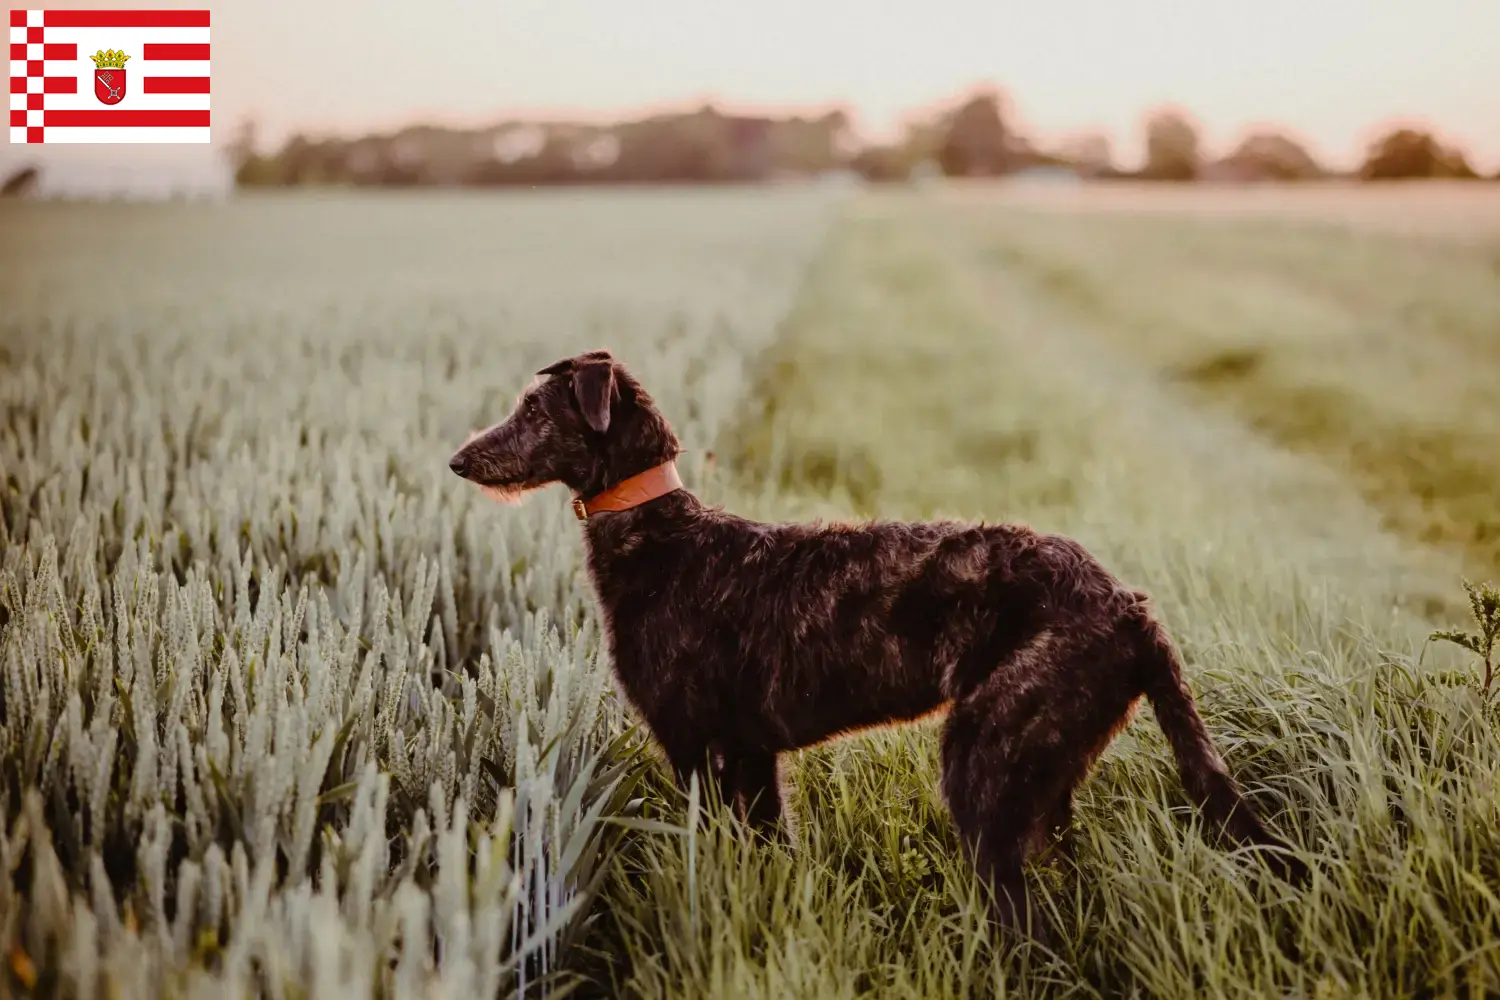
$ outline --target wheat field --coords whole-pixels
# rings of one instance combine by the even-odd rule
[[[1473,657],[1426,634],[1465,621],[1461,577],[1500,578],[1500,228],[1477,200],[1465,226],[1393,226],[1388,198],[1361,218],[1353,191],[1287,208],[1263,191],[1238,211],[969,189],[856,195],[793,190],[488,195],[276,195],[210,205],[0,205],[0,749],[0,920],[6,992],[24,996],[520,997],[1479,996],[1500,992],[1500,693],[1482,696]],[[1199,829],[1149,711],[1123,733],[1079,792],[1076,862],[1033,867],[1031,881],[1062,931],[1051,950],[995,938],[937,792],[935,724],[864,734],[795,755],[796,849],[764,847],[738,830],[710,787],[678,791],[611,686],[570,510],[556,489],[500,509],[448,473],[445,459],[471,429],[498,420],[534,370],[561,356],[606,345],[640,374],[684,439],[683,477],[708,500],[764,517],[954,517],[1019,520],[1076,535],[1155,599],[1179,644],[1209,729],[1256,805],[1317,871],[1308,887],[1289,888]]]

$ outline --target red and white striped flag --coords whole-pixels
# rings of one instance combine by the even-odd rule
[[[209,143],[209,10],[10,10],[10,142],[15,143]]]

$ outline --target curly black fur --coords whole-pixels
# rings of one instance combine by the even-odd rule
[[[596,514],[584,524],[588,561],[619,686],[659,741],[679,781],[708,764],[739,816],[762,830],[775,830],[783,812],[777,755],[862,729],[947,712],[942,736],[943,794],[978,870],[994,888],[997,918],[1012,925],[1027,918],[1022,864],[1053,828],[1068,826],[1074,789],[1144,696],[1170,741],[1186,789],[1213,821],[1242,843],[1282,846],[1242,799],[1196,710],[1174,649],[1141,593],[1123,585],[1076,541],[1021,526],[952,523],[766,524],[706,506],[685,489],[628,510]],[[679,442],[645,390],[607,351],[594,351],[545,368],[509,419],[467,443],[451,460],[454,471],[484,486],[525,489],[560,481],[585,498],[679,454]]]

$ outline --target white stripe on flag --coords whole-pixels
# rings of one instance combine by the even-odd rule
[[[121,128],[99,127],[62,127],[48,126],[45,130],[45,144],[156,143],[162,144],[199,143],[205,144],[210,142],[210,129],[206,127],[131,127]],[[26,128],[13,126],[10,130],[12,143],[26,143]]]
[[[127,63],[127,70],[133,80],[150,76],[159,77],[208,77],[210,70],[209,60],[154,60],[145,62],[138,66],[133,60]],[[47,70],[49,76],[57,71],[66,72],[67,63],[59,63],[56,71],[49,62]],[[91,63],[87,67],[92,78],[93,68]]]
[[[88,44],[88,55],[100,49],[123,49],[132,55],[131,65],[143,57],[140,51],[141,44],[207,44],[211,42],[210,29],[206,27],[114,28],[92,27],[68,27],[48,26],[44,32],[44,43],[77,44],[80,48],[80,56],[84,55],[83,48]],[[10,27],[9,40],[14,43],[28,43],[27,28]]]
[[[78,80],[78,92],[73,94],[52,93],[45,95],[45,107],[50,111],[75,110],[210,110],[210,94],[145,93],[141,79],[128,75],[124,99],[112,106],[103,105],[96,97],[94,75],[90,74]]]

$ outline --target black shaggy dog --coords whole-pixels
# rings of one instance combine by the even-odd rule
[[[472,438],[451,458],[451,470],[505,500],[558,481],[573,491],[618,685],[649,725],[680,782],[708,762],[738,815],[761,830],[774,830],[783,810],[777,755],[868,727],[947,712],[942,736],[943,794],[978,871],[992,884],[997,919],[1011,927],[1030,919],[1021,866],[1052,829],[1069,824],[1074,788],[1145,696],[1172,746],[1185,787],[1213,821],[1242,843],[1281,846],[1243,801],[1196,710],[1172,645],[1141,594],[1123,585],[1074,540],[1017,526],[950,523],[761,524],[700,503],[676,478],[679,441],[645,389],[606,351],[592,351],[543,368],[506,421]]]

